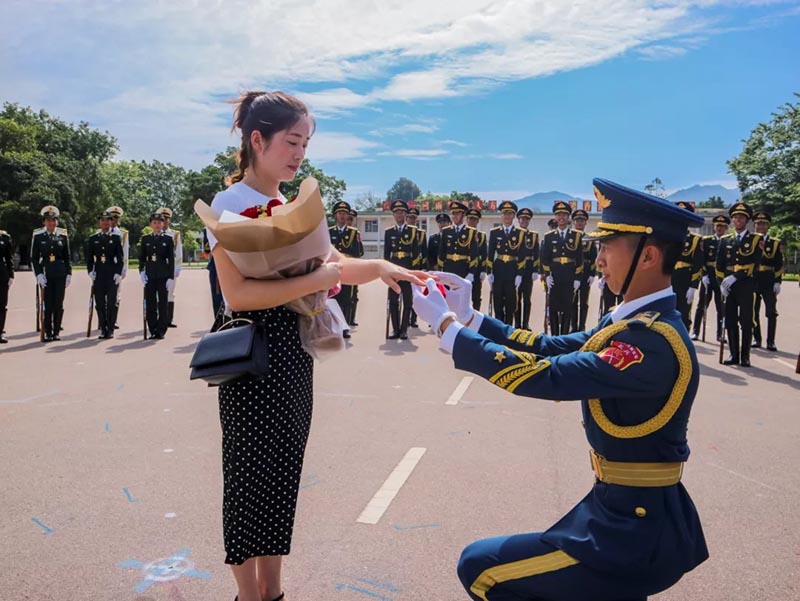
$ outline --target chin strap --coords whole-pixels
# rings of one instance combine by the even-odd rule
[[[640,236],[638,245],[633,257],[633,259],[622,288],[619,293],[619,296],[624,296],[632,280],[639,260],[647,240],[647,233]]]

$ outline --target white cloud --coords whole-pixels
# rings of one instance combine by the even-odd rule
[[[493,154],[489,154],[488,156],[495,159],[502,160],[512,160],[523,159],[525,156],[515,153],[495,153]]]
[[[369,132],[372,136],[399,135],[403,135],[411,133],[433,133],[439,130],[439,126],[431,122],[425,123],[411,123],[395,126],[389,126],[376,129]]]
[[[448,154],[448,150],[436,149],[397,149],[395,150],[378,152],[378,156],[391,156],[423,160],[430,160],[434,158],[443,156]]]
[[[468,146],[468,144],[460,141],[454,140],[446,139],[444,140],[439,140],[436,142],[440,145],[451,145],[459,147],[464,147]]]
[[[310,160],[318,163],[340,160],[350,160],[354,159],[365,160],[370,158],[374,149],[381,145],[345,132],[330,132],[322,131],[315,134],[309,148],[308,156]]]

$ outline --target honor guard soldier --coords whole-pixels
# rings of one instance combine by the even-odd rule
[[[702,226],[702,219],[663,200],[604,180],[595,179],[595,193],[603,208],[600,231],[588,235],[599,237],[598,268],[606,275],[608,286],[625,297],[625,302],[590,331],[558,337],[515,329],[471,309],[467,300],[468,284],[442,280],[452,288],[445,299],[430,280],[427,297],[415,290],[415,304],[420,317],[435,324],[442,350],[452,353],[455,368],[471,372],[514,394],[554,401],[579,399],[595,481],[589,493],[555,525],[541,532],[494,537],[470,544],[463,552],[456,570],[469,598],[475,601],[499,600],[598,601],[620,600],[641,601],[674,585],[681,577],[707,559],[708,552],[698,513],[680,478],[690,453],[686,435],[700,374],[696,352],[677,309],[669,278],[688,228]]]
[[[171,228],[171,222],[173,215],[173,210],[163,207],[157,210],[164,216],[164,228],[163,233],[169,236],[173,239],[174,251],[174,260],[175,266],[173,283],[171,289],[168,290],[168,296],[167,319],[168,327],[173,328],[177,327],[174,321],[175,293],[175,286],[177,278],[180,276],[183,256],[182,243],[180,232]]]
[[[108,339],[113,338],[114,322],[114,309],[117,297],[117,288],[120,284],[124,258],[121,237],[111,233],[111,225],[114,218],[112,214],[106,211],[99,215],[100,231],[87,238],[85,251],[87,272],[92,281],[92,291],[101,334],[98,339]]]
[[[396,225],[386,229],[384,239],[384,259],[399,266],[411,269],[413,264],[414,257],[418,255],[418,239],[415,227],[406,225],[405,220],[408,209],[407,202],[400,200],[391,202],[391,208]],[[393,332],[388,338],[406,340],[413,300],[410,282],[399,282],[403,298],[403,309],[401,318],[399,306],[399,294],[390,288],[388,290],[389,309]]]
[[[583,271],[583,256],[582,233],[568,227],[571,210],[570,205],[563,201],[556,201],[553,206],[553,211],[557,225],[556,229],[547,232],[541,241],[540,258],[547,288],[551,332],[555,335],[569,334],[572,314],[573,300],[581,283],[579,277]]]
[[[492,296],[492,300],[495,316],[501,321],[508,324],[513,324],[517,303],[517,293],[522,281],[520,265],[523,259],[522,248],[526,232],[513,224],[518,209],[516,204],[510,201],[503,201],[500,205],[502,224],[493,228],[490,232],[489,237],[487,263],[488,278]]]
[[[121,275],[123,281],[127,275],[129,264],[129,260],[130,242],[128,230],[122,227],[120,223],[124,213],[123,209],[118,206],[112,206],[105,211],[111,213],[114,219],[112,221],[111,233],[120,237],[123,251],[123,265]],[[119,328],[117,321],[121,296],[121,283],[117,286],[115,303],[112,309],[113,314],[110,318],[115,330]]]
[[[703,237],[702,242],[703,246],[704,264],[701,281],[699,300],[694,317],[691,339],[698,340],[703,319],[713,298],[715,306],[716,322],[716,340],[721,341],[724,307],[718,280],[716,276],[716,261],[721,238],[725,236],[731,221],[727,215],[721,214],[714,217],[712,221],[715,234]]]
[[[488,236],[477,228],[482,217],[481,213],[478,209],[472,208],[467,211],[466,216],[467,226],[475,229],[475,233],[478,249],[478,262],[472,272],[473,276],[472,299],[473,307],[480,311],[482,300],[482,291],[483,283],[486,278],[488,251]]]
[[[465,224],[466,205],[458,201],[450,201],[449,207],[452,225],[444,228],[441,232],[437,265],[439,270],[455,274],[470,280],[474,280],[474,271],[478,264],[479,258],[476,231]]]
[[[356,321],[356,314],[358,302],[358,295],[359,289],[358,285],[353,285],[353,294],[352,307],[349,325],[356,327],[358,324]],[[352,207],[348,213],[347,226],[355,228],[358,233],[358,230],[356,223],[357,213]],[[359,231],[358,236],[358,240],[357,257],[364,257],[364,248]]]
[[[539,238],[537,233],[529,229],[530,222],[533,216],[532,210],[528,208],[522,208],[517,213],[517,219],[520,227],[525,233],[520,252],[519,268],[521,277],[521,283],[518,290],[518,297],[515,315],[515,327],[530,331],[531,296],[534,282],[538,279],[540,267],[539,250]]]
[[[760,321],[760,311],[763,298],[767,323],[766,349],[772,351],[777,351],[775,339],[777,320],[777,297],[780,293],[784,264],[784,260],[780,239],[768,236],[768,230],[771,220],[770,215],[764,211],[757,211],[753,219],[756,233],[762,236],[761,246],[762,252],[762,258],[756,274],[756,292],[754,314],[754,324],[752,348],[760,348],[762,340]]]
[[[704,253],[702,245],[702,236],[688,231],[683,247],[672,274],[672,286],[677,298],[678,309],[688,330],[691,326],[691,309],[694,297],[701,280],[704,260]],[[695,213],[693,205],[684,201],[680,201],[675,204],[685,210]]]
[[[151,334],[149,339],[163,339],[169,324],[168,317],[168,292],[174,285],[175,261],[175,255],[172,237],[163,233],[163,229],[165,221],[163,214],[156,212],[151,215],[149,223],[154,232],[143,236],[140,243],[139,258],[139,268],[140,276],[145,287],[146,316],[148,328]]]
[[[727,332],[730,354],[723,364],[728,365],[739,364],[743,367],[750,367],[750,349],[752,333],[755,286],[755,276],[761,263],[761,236],[747,231],[747,224],[752,215],[752,210],[747,204],[740,202],[733,205],[729,210],[735,232],[726,236],[721,240],[717,258],[716,269],[722,294],[725,301],[725,328]]]
[[[344,255],[350,257],[360,257],[359,251],[361,246],[360,236],[357,229],[346,225],[348,214],[351,209],[349,204],[344,201],[339,201],[333,207],[333,215],[336,223],[328,229],[331,241],[331,245]],[[348,325],[352,325],[353,300],[354,286],[342,284],[340,292],[334,297],[340,307]],[[350,338],[349,329],[344,331],[343,338]]]
[[[431,235],[428,240],[428,250],[427,254],[428,258],[428,269],[432,271],[439,269],[438,262],[439,252],[441,237],[441,233],[443,229],[451,224],[451,218],[445,213],[438,213],[435,218],[438,229],[438,232]]]
[[[414,269],[423,270],[427,268],[428,259],[427,258],[427,245],[426,232],[418,226],[418,220],[421,212],[415,207],[410,207],[406,215],[406,224],[416,228],[417,234],[417,253],[412,262]],[[418,328],[417,316],[412,307],[410,318],[410,326],[414,328]]]
[[[10,236],[5,230],[0,230],[0,344],[6,344],[8,341],[3,336],[5,328],[9,290],[13,283],[14,277],[14,266],[12,256],[12,245]]]
[[[35,233],[32,244],[31,260],[43,302],[43,314],[44,342],[59,340],[63,315],[63,304],[66,288],[70,285],[72,269],[70,258],[69,241],[66,230],[57,226],[60,213],[55,206],[46,206],[40,211],[44,221],[44,228]]]
[[[596,275],[596,267],[597,249],[596,242],[590,238],[584,237],[582,241],[583,261],[583,270],[579,275],[580,286],[577,291],[573,304],[572,323],[572,332],[585,332],[588,313],[590,291]],[[573,227],[583,234],[588,222],[588,212],[582,209],[575,209],[571,215]]]

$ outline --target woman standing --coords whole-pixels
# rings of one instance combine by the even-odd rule
[[[281,573],[282,557],[290,552],[299,483],[312,414],[313,360],[301,347],[298,329],[298,315],[283,306],[286,302],[342,284],[358,285],[379,278],[399,292],[398,280],[422,284],[425,276],[420,272],[410,272],[382,260],[352,260],[333,251],[330,261],[309,274],[283,280],[256,280],[243,277],[209,230],[208,238],[224,298],[235,316],[264,321],[270,350],[269,373],[262,379],[222,385],[219,389],[224,481],[223,522],[226,562],[231,565],[238,588],[238,601],[282,601]],[[216,195],[211,207],[218,213],[227,210],[237,214],[255,205],[266,205],[275,198],[285,201],[279,191],[279,183],[293,179],[305,156],[307,144],[316,126],[303,102],[285,93],[250,91],[235,101],[234,129],[242,130],[242,142],[238,157],[238,172],[232,177],[232,186]]]

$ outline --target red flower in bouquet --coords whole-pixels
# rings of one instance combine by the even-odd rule
[[[272,209],[277,206],[281,206],[283,204],[281,200],[277,198],[274,198],[269,201],[267,205],[256,205],[248,208],[241,212],[240,215],[253,219],[261,217],[270,217],[272,213]]]

